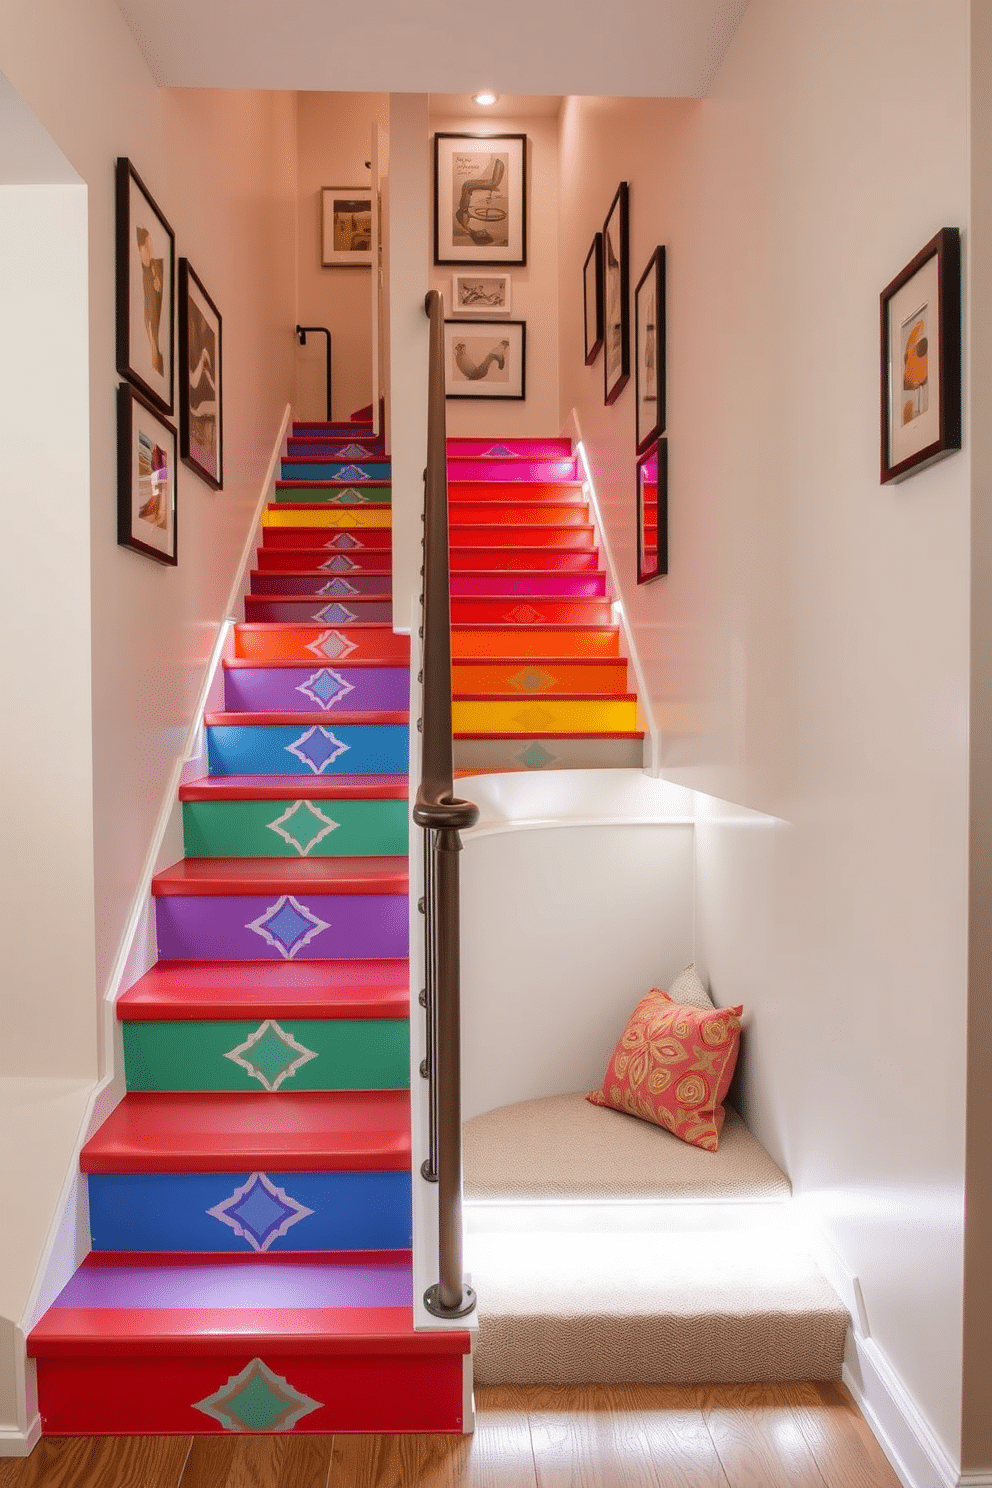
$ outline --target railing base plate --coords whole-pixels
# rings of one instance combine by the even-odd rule
[[[449,1309],[442,1306],[439,1299],[439,1284],[434,1284],[424,1294],[424,1306],[432,1315],[445,1319],[464,1317],[474,1311],[477,1305],[477,1297],[472,1287],[463,1284],[463,1299],[461,1308]]]

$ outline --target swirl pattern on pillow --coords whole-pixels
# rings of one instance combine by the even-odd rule
[[[686,1142],[716,1152],[725,1114],[722,1102],[731,1081],[738,1056],[742,1006],[706,1010],[673,1001],[667,992],[654,988],[637,1004],[606,1068],[601,1088],[587,1095],[589,1101],[660,1125]]]

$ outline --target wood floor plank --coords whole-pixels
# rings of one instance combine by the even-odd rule
[[[727,1488],[727,1483],[701,1410],[702,1394],[694,1389],[611,1385],[542,1391],[531,1403],[530,1423],[539,1488],[677,1488]]]
[[[22,1458],[0,1458],[0,1488],[19,1488],[21,1480],[21,1475],[26,1459]]]
[[[281,1435],[204,1436],[195,1438],[178,1488],[326,1488],[333,1443],[333,1436],[301,1433]]]
[[[470,1436],[430,1435],[337,1437],[334,1442],[328,1488],[537,1488],[527,1415],[519,1393],[512,1387],[483,1387],[477,1393],[476,1431]]]
[[[798,1422],[828,1488],[900,1488],[900,1481],[846,1388],[842,1384],[829,1382],[792,1385],[789,1389]]]
[[[777,1385],[735,1385],[708,1387],[703,1408],[704,1419],[717,1451],[730,1488],[824,1488],[823,1480],[790,1401],[786,1387]]]
[[[190,1447],[190,1437],[136,1436],[132,1437],[91,1437],[43,1438],[26,1461],[16,1488],[177,1488]]]

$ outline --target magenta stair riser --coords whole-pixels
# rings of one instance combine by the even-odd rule
[[[549,624],[562,623],[594,626],[609,625],[612,620],[611,602],[605,598],[571,598],[513,597],[458,596],[451,598],[451,620],[453,624],[507,623],[512,624]]]
[[[497,440],[455,436],[447,439],[447,452],[449,459],[462,457],[487,458],[502,460],[509,458],[540,459],[551,458],[568,459],[572,456],[571,441],[566,437],[540,438],[536,437],[501,439]]]
[[[263,546],[257,550],[256,563],[260,572],[292,572],[310,570],[330,575],[340,574],[349,577],[356,574],[379,573],[384,588],[389,588],[391,583],[391,552],[389,548],[357,549],[328,553],[323,547],[301,546],[275,548],[270,546]],[[282,532],[286,529],[270,528],[266,531]]]
[[[449,452],[447,466],[449,482],[462,480],[503,482],[538,481],[545,482],[582,480],[582,473],[578,461],[573,457],[552,456],[539,459],[517,458],[510,460],[488,460],[482,457],[454,456]]]
[[[257,570],[251,573],[251,593],[258,595],[312,595],[341,600],[346,603],[354,596],[391,600],[391,576],[387,575],[314,571],[280,572]]]
[[[409,673],[407,667],[353,667],[341,666],[227,668],[224,674],[225,706],[229,711],[280,712],[312,711],[326,715],[338,711],[402,712],[408,708],[410,693]]]
[[[463,1370],[461,1355],[393,1355],[385,1342],[377,1352],[332,1355],[294,1352],[291,1340],[250,1339],[214,1344],[215,1352],[206,1357],[183,1356],[180,1368],[174,1353],[163,1356],[148,1345],[148,1354],[103,1358],[96,1344],[90,1357],[46,1358],[38,1361],[39,1402],[45,1433],[64,1436],[100,1434],[189,1435],[241,1435],[258,1429],[302,1433],[458,1433],[462,1430]],[[256,1427],[238,1423],[236,1391],[261,1380],[255,1391],[285,1392],[288,1400],[275,1424]]]
[[[599,597],[606,595],[605,573],[531,572],[515,573],[504,570],[486,573],[453,572],[450,581],[451,596],[520,596],[553,595]]]
[[[385,555],[384,560],[387,564],[391,557],[392,536],[390,528],[359,527],[335,528],[301,526],[292,527],[265,526],[262,531],[263,548],[309,548],[326,550],[328,555],[341,554],[350,555],[374,550]]]
[[[284,961],[367,957],[389,959],[406,956],[408,949],[408,896],[395,894],[324,895],[292,890],[284,895],[196,895],[158,896],[155,906],[159,957],[165,959]]]
[[[268,596],[245,595],[245,620],[255,622],[321,623],[331,626],[346,626],[352,624],[389,624],[392,619],[392,601],[349,596],[346,600],[316,596]]]
[[[385,447],[381,437],[373,436],[362,438],[340,436],[336,438],[304,437],[293,435],[287,440],[287,454],[291,457],[326,457],[337,459],[385,458]]]

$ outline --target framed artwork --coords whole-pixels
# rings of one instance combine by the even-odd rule
[[[439,265],[467,263],[479,265],[524,265],[526,261],[526,171],[527,135],[515,134],[484,136],[438,133],[434,137],[434,264]]]
[[[592,365],[603,344],[603,234],[597,231],[584,264],[583,277],[585,347],[585,365]]]
[[[323,267],[372,267],[372,187],[346,187],[323,187],[321,191],[321,262]]]
[[[509,315],[511,311],[511,295],[512,283],[510,274],[490,273],[455,273],[452,277],[452,314],[462,317],[479,316]]]
[[[665,299],[665,247],[657,246],[634,291],[635,336],[636,448],[641,453],[664,430],[666,421]]]
[[[179,258],[179,396],[181,459],[215,490],[223,487],[222,404],[222,317],[187,258]]]
[[[118,385],[118,543],[166,564],[177,564],[176,430],[149,401],[127,383]]]
[[[526,324],[522,321],[467,322],[446,320],[444,324],[445,390],[448,398],[498,399],[524,400],[525,396],[525,358]]]
[[[155,406],[168,414],[173,410],[173,388],[175,277],[175,236],[170,226],[128,159],[122,156],[116,160],[116,370],[144,393]]]
[[[603,227],[604,397],[607,406],[615,402],[628,380],[630,372],[628,184],[621,181],[608,213]]]
[[[641,584],[668,573],[668,441],[662,437],[650,446],[637,460],[637,582]]]
[[[899,481],[961,447],[961,324],[960,235],[958,229],[943,228],[880,294],[881,366],[881,483]]]

